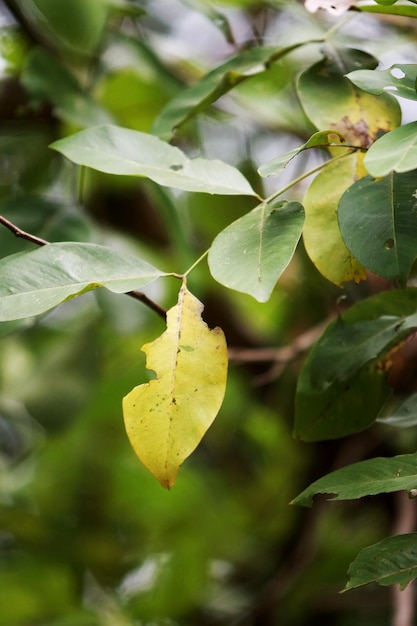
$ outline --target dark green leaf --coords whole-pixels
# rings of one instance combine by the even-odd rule
[[[368,4],[361,4],[356,7],[359,10],[365,12],[377,13],[391,15],[395,15],[399,16],[417,18],[417,6],[410,4],[398,4],[386,6],[376,4],[372,2]]]
[[[332,494],[331,500],[349,500],[361,498],[366,496],[405,490],[410,491],[417,488],[417,453],[402,455],[391,458],[378,457],[353,464],[335,471],[319,479],[313,483],[295,498],[291,503],[303,506],[311,506],[315,495],[320,494]]]
[[[74,162],[110,174],[148,177],[158,184],[188,191],[233,195],[256,195],[248,182],[237,169],[219,160],[209,160],[201,158],[189,159],[182,151],[152,135],[112,125],[105,125],[90,128],[55,142],[50,146]]]
[[[338,206],[338,217],[341,234],[347,247],[355,258],[369,270],[389,280],[399,279],[404,285],[417,255],[417,221],[415,213],[416,193],[415,171],[401,174],[393,173],[380,180],[374,180],[369,177],[362,178],[353,185],[343,194]]]
[[[382,586],[398,584],[402,590],[413,580],[417,577],[417,533],[407,533],[386,538],[381,541],[362,550],[350,566],[348,572],[349,580],[343,591],[347,591],[370,583],[375,582]]]
[[[40,314],[73,297],[99,287],[105,287],[115,293],[122,293],[137,289],[153,281],[164,274],[141,259],[125,253],[120,253],[100,245],[64,242],[47,245],[29,252],[18,253],[0,260],[0,321],[16,320]]]
[[[210,249],[208,260],[211,273],[216,280],[227,287],[249,294],[261,302],[267,301],[278,279],[290,261],[300,237],[304,221],[304,208],[297,202],[278,201],[270,204],[264,203],[231,224],[216,237]]]
[[[294,433],[297,438],[309,441],[342,437],[365,429],[377,418],[390,393],[386,380],[386,371],[388,364],[383,361],[387,351],[399,343],[417,327],[417,289],[408,289],[382,293],[355,304],[330,325],[310,352],[298,380],[296,396]]]

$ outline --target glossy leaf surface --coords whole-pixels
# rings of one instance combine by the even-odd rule
[[[174,484],[181,464],[192,453],[215,418],[221,406],[225,391],[227,371],[227,349],[223,331],[219,328],[210,330],[200,316],[204,306],[183,285],[180,291],[177,305],[167,312],[167,329],[158,339],[141,347],[147,356],[147,367],[156,372],[156,379],[136,387],[123,399],[123,408],[126,430],[132,446],[140,460],[165,488],[169,489]]]
[[[152,135],[112,125],[103,125],[90,128],[55,142],[50,146],[74,162],[110,174],[148,177],[158,184],[188,191],[233,195],[256,195],[249,183],[237,169],[220,161],[200,158],[190,159],[179,149],[164,142]]]
[[[227,287],[249,294],[261,302],[267,301],[278,279],[290,261],[299,240],[304,222],[304,210],[301,204],[297,202],[278,201],[270,204],[264,203],[231,224],[216,237],[210,249],[208,260],[211,273],[216,280]]]
[[[0,260],[0,321],[7,321],[29,317],[43,313],[69,299],[98,287],[105,287],[114,293],[122,293],[140,288],[165,274],[141,259],[125,253],[120,253],[101,245],[64,242],[49,244],[31,251],[11,255]]]
[[[404,285],[417,255],[417,221],[415,213],[411,208],[415,205],[416,188],[415,171],[401,174],[392,173],[382,179],[374,181],[370,176],[361,179],[347,189],[340,201],[338,209],[338,218],[340,229],[344,242],[353,256],[369,270],[389,280],[399,280]]]

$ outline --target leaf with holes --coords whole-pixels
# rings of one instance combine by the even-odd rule
[[[200,316],[204,306],[182,285],[177,304],[167,312],[167,329],[158,339],[141,347],[147,356],[147,367],[156,373],[155,379],[134,388],[123,400],[123,410],[126,430],[132,446],[139,459],[166,489],[171,488],[175,482],[181,464],[193,452],[217,415],[224,397],[227,373],[227,349],[223,331],[219,328],[210,330]]]
[[[260,302],[267,302],[278,279],[290,261],[299,240],[304,222],[304,209],[299,202],[276,201],[269,204],[263,203],[231,224],[216,237],[209,251],[208,263],[212,276],[219,282],[228,287],[251,295]]]
[[[417,100],[416,82],[417,74],[417,65],[413,64],[396,64],[385,70],[357,70],[349,73],[345,76],[355,85],[366,92],[376,95],[380,95],[386,93],[412,100]]]

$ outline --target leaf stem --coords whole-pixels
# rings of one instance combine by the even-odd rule
[[[337,156],[324,162],[308,171],[303,173],[288,184],[272,194],[264,200],[265,203],[269,203],[277,197],[281,195],[294,186],[306,178],[315,173],[325,168],[330,164],[351,154],[355,150],[350,150],[350,151]]]
[[[183,279],[185,279],[193,270],[207,255],[209,251],[209,249],[207,249],[190,267],[182,276]]]

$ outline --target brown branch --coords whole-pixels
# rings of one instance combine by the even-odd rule
[[[229,348],[229,360],[238,363],[244,363],[265,362],[270,361],[276,363],[287,363],[293,360],[300,354],[309,349],[321,335],[333,317],[330,317],[319,324],[309,329],[298,337],[290,344],[281,348],[271,348],[249,349]]]
[[[412,581],[402,592],[396,585],[392,589],[393,613],[393,626],[413,626],[415,623],[415,607],[416,587]],[[416,502],[415,499],[410,499],[408,495],[404,490],[396,494],[396,519],[394,524],[393,533],[395,535],[414,532],[416,528],[417,514]]]
[[[19,228],[14,224],[2,216],[0,214],[0,223],[10,230],[15,236],[26,240],[30,242],[40,246],[47,245],[49,242],[45,240],[27,232]]]
[[[12,232],[15,236],[28,241],[36,245],[41,246],[48,245],[50,242],[25,231],[21,229],[4,217],[0,215],[0,224],[2,224]],[[166,310],[146,296],[144,293],[133,290],[125,293],[125,294],[140,301],[156,313],[165,320],[166,318]]]

